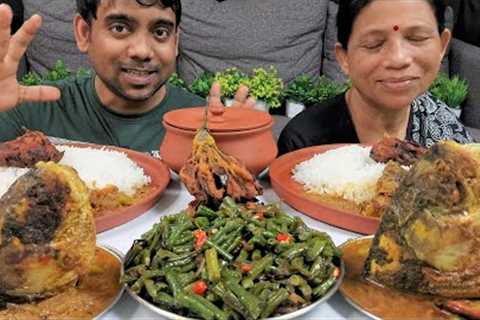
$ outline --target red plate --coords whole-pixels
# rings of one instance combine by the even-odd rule
[[[103,211],[101,215],[95,219],[96,225],[96,232],[99,233],[123,224],[142,214],[154,206],[161,194],[167,186],[170,180],[170,172],[167,166],[160,160],[152,157],[147,154],[123,148],[110,146],[103,146],[99,145],[78,143],[72,144],[68,143],[63,145],[81,148],[89,148],[113,150],[125,153],[131,160],[144,169],[144,173],[151,177],[151,190],[149,194],[133,205],[112,210]]]
[[[357,212],[342,210],[331,206],[316,199],[304,191],[303,185],[292,179],[292,169],[299,163],[311,158],[316,154],[321,153],[344,146],[347,144],[333,144],[329,145],[321,145],[297,150],[283,155],[272,162],[269,169],[269,173],[272,186],[275,191],[282,200],[297,210],[319,220],[341,228],[365,234],[374,234],[379,224],[380,219],[361,215]]]

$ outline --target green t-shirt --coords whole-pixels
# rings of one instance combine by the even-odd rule
[[[59,101],[44,103],[26,103],[6,112],[0,112],[0,141],[10,140],[24,133],[23,128],[42,131],[48,136],[70,140],[118,146],[145,152],[158,151],[165,132],[162,123],[163,114],[171,110],[181,108],[205,105],[205,100],[182,89],[167,84],[166,96],[158,106],[149,112],[137,115],[123,115],[113,112],[102,105],[94,87],[94,76],[89,76],[69,79],[55,84],[61,91],[61,97]]]

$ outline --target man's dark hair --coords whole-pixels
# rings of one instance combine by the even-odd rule
[[[100,4],[101,0],[76,0],[78,12],[86,22],[90,24],[92,20],[97,18],[97,9]],[[174,11],[176,18],[176,26],[180,25],[181,15],[181,0],[134,0],[138,3],[143,6],[147,6],[147,7],[159,4],[166,8],[170,8]],[[135,1],[133,0],[121,0],[124,1]]]
[[[375,0],[339,0],[339,8],[337,16],[337,31],[338,41],[345,50],[348,46],[348,41],[352,32],[353,24],[360,13],[368,4]],[[446,5],[444,0],[422,0],[429,3],[435,15],[440,35],[445,30],[445,15]]]

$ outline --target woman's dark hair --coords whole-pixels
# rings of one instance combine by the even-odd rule
[[[338,41],[345,50],[348,46],[348,41],[352,32],[353,24],[360,13],[368,4],[375,0],[339,0],[339,8],[337,16],[337,31]],[[445,15],[446,5],[444,0],[422,0],[429,3],[435,15],[440,35],[442,33],[445,27]]]
[[[91,23],[91,20],[97,18],[97,9],[100,4],[101,0],[76,0],[77,6],[77,11],[87,23]],[[181,0],[134,0],[138,3],[143,6],[151,6],[159,4],[166,8],[170,8],[174,11],[176,18],[176,26],[180,25],[181,15]],[[132,0],[121,0],[124,1],[134,1]]]

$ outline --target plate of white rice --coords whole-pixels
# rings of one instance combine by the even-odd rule
[[[310,147],[298,150],[284,155],[275,160],[270,167],[270,176],[272,187],[282,200],[297,210],[324,222],[346,229],[366,234],[374,233],[378,227],[379,219],[361,215],[355,208],[371,200],[375,195],[375,187],[378,179],[382,176],[385,165],[377,162],[369,157],[371,147],[354,144],[333,144]],[[353,203],[351,207],[332,205],[332,202],[325,201],[323,195],[344,200],[348,203]]]
[[[148,210],[155,204],[159,197],[170,181],[170,173],[168,167],[161,161],[143,153],[121,148],[88,144],[69,144],[67,145],[56,145],[56,148],[64,154],[59,163],[73,167],[90,190],[101,189],[111,186],[115,186],[121,192],[131,197],[135,196],[136,192],[143,188],[149,191],[132,205],[124,206],[104,212],[96,217],[97,233],[115,227],[128,221]],[[0,167],[0,198],[17,179],[30,169],[7,167]]]

